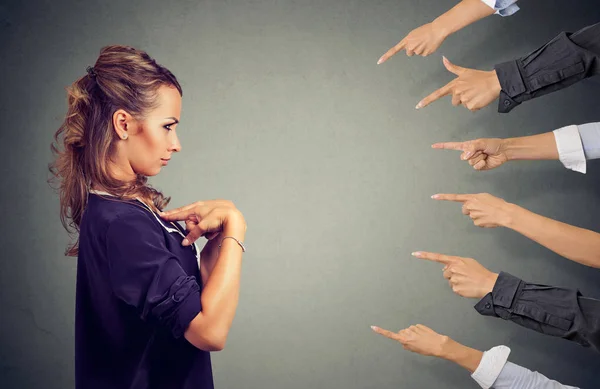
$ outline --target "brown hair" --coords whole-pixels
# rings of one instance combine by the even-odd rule
[[[68,111],[63,123],[57,131],[51,149],[55,160],[48,165],[52,176],[48,183],[59,181],[58,191],[60,196],[60,215],[62,224],[69,233],[78,232],[82,216],[87,203],[88,192],[93,185],[97,185],[122,199],[141,198],[156,209],[161,210],[167,205],[170,199],[157,190],[147,185],[147,176],[138,175],[133,182],[124,182],[111,177],[108,171],[107,162],[113,154],[118,137],[113,127],[112,116],[116,110],[123,109],[137,119],[142,119],[147,111],[156,105],[156,90],[163,85],[175,87],[182,96],[182,90],[176,78],[169,70],[158,64],[147,53],[128,46],[113,45],[102,48],[99,56],[93,68],[88,68],[88,74],[80,78],[67,88],[68,102]],[[74,256],[78,254],[78,240],[67,248],[65,255]]]

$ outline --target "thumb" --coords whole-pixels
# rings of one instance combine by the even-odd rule
[[[204,231],[201,229],[199,224],[198,224],[189,229],[189,232],[183,240],[182,243],[183,246],[188,246],[192,244],[204,234]]]
[[[456,75],[459,75],[463,73],[466,69],[466,68],[461,67],[452,63],[444,56],[443,59],[443,63],[447,70]]]
[[[461,155],[461,159],[463,160],[467,160],[470,158],[474,157],[477,152],[482,150],[480,142],[477,140],[474,141],[470,141],[464,142],[463,154]]]

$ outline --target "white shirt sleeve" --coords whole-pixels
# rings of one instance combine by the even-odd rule
[[[471,376],[483,389],[487,389],[492,388],[492,386],[502,371],[508,359],[510,352],[510,348],[501,345],[484,352],[479,365]]]
[[[577,125],[581,139],[581,142],[583,147],[586,160],[595,159],[600,158],[600,122],[589,123]]]
[[[502,16],[509,16],[517,12],[520,8],[516,4],[517,0],[480,0],[485,4],[496,11],[495,14]]]
[[[493,389],[513,389],[517,388],[522,389],[579,389],[579,388],[562,384],[554,380],[552,380],[537,372],[535,372],[510,362],[507,362],[502,371],[493,385]]]
[[[556,381],[549,379],[540,373],[532,371],[507,361],[511,350],[508,347],[501,345],[484,352],[483,356],[478,367],[471,376],[483,389],[580,389],[576,387],[564,385]]]
[[[553,131],[555,138],[559,155],[559,159],[566,168],[582,173],[586,174],[586,159],[579,130],[577,125],[570,125]]]

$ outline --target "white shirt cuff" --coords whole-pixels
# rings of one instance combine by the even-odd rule
[[[553,131],[555,138],[559,155],[559,159],[566,168],[582,173],[586,174],[586,159],[581,139],[577,125],[570,125]]]
[[[495,14],[502,16],[508,16],[512,15],[517,12],[520,8],[515,4],[518,0],[480,0],[489,7],[495,10]]]
[[[500,374],[506,363],[511,350],[508,347],[501,345],[484,352],[483,356],[479,365],[475,371],[471,376],[483,389],[490,389]]]

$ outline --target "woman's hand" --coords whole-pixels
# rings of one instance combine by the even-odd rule
[[[443,62],[448,71],[458,76],[443,87],[437,90],[419,102],[416,107],[418,109],[425,107],[434,101],[451,93],[452,97],[452,104],[455,106],[462,105],[472,111],[476,111],[488,105],[492,102],[497,99],[501,91],[501,87],[495,70],[489,71],[483,71],[461,67],[453,64],[444,56]]]
[[[462,209],[463,214],[468,215],[473,221],[476,226],[487,228],[491,228],[501,226],[505,227],[509,225],[513,217],[512,208],[512,204],[508,203],[504,200],[486,193],[479,194],[437,194],[432,196],[432,199],[459,202],[463,204]]]
[[[371,327],[375,332],[401,343],[405,349],[422,355],[429,356],[442,357],[444,354],[444,349],[451,340],[447,336],[441,335],[429,328],[420,324],[418,324],[402,330],[397,333],[379,328],[375,326]]]
[[[447,34],[434,23],[428,23],[413,30],[395,46],[389,50],[378,60],[377,64],[381,64],[400,51],[404,49],[406,52],[407,56],[418,55],[423,56],[427,56],[436,51],[446,38]]]
[[[462,142],[446,142],[433,144],[432,148],[436,149],[457,150],[462,151],[460,158],[466,161],[476,170],[490,170],[498,167],[509,160],[506,150],[506,146],[503,139],[495,138],[483,138]]]
[[[242,214],[231,201],[225,200],[209,200],[207,201],[199,201],[192,204],[164,212],[160,213],[161,218],[167,221],[186,221],[186,227],[190,231],[181,244],[185,246],[192,244],[201,236],[205,236],[211,240],[222,231],[228,236],[233,236],[243,242],[247,226]]]
[[[498,277],[498,274],[490,271],[474,259],[454,256],[449,256],[436,253],[424,252],[416,252],[412,254],[418,258],[424,259],[444,264],[443,273],[444,278],[448,280],[450,286],[455,293],[463,297],[480,299],[492,291]]]

